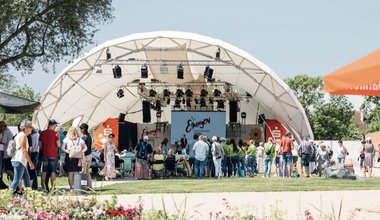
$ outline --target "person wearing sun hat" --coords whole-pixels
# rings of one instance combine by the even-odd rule
[[[57,125],[60,124],[54,119],[50,119],[48,123],[48,128],[41,132],[39,139],[40,145],[40,150],[42,154],[43,171],[41,177],[41,185],[44,190],[49,191],[45,183],[48,171],[50,173],[51,183],[53,187],[56,179],[56,172],[58,160],[58,148],[60,148],[60,136],[58,132],[56,132]]]

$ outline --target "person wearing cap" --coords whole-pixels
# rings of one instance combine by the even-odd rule
[[[82,135],[82,139],[83,139],[87,147],[87,149],[84,154],[84,157],[82,161],[83,162],[82,167],[82,172],[83,174],[87,174],[87,188],[90,189],[92,188],[92,181],[90,172],[90,168],[92,159],[92,138],[89,132],[88,131],[89,127],[88,124],[84,123],[82,123],[79,127]]]
[[[60,136],[56,130],[58,123],[56,120],[52,119],[48,123],[48,128],[41,132],[39,139],[40,143],[40,149],[42,158],[43,168],[41,178],[41,183],[43,190],[48,191],[48,189],[45,183],[48,171],[50,174],[51,184],[53,187],[56,180],[56,172],[58,160],[58,149],[61,146],[60,141]]]

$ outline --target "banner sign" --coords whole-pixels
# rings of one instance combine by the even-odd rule
[[[109,134],[113,133],[115,136],[113,139],[114,142],[117,147],[118,145],[118,118],[109,118],[104,122],[103,122],[101,126],[95,131],[93,136],[94,142],[95,147],[98,151],[103,148],[103,144],[105,143],[106,139],[106,138]]]
[[[269,137],[271,137],[275,140],[281,140],[281,137],[286,135],[287,130],[281,123],[276,120],[271,119],[267,119],[266,122],[266,139],[267,141]]]
[[[226,137],[226,112],[195,112],[175,111],[171,111],[171,139],[170,141],[173,145],[176,141],[179,143],[181,138],[185,135],[188,141],[193,139],[194,134],[201,134],[206,136],[211,139],[212,136]]]

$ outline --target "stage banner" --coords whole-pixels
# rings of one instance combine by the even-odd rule
[[[170,141],[172,145],[177,141],[179,143],[181,138],[185,135],[188,141],[193,139],[194,134],[201,134],[206,136],[211,139],[212,136],[226,137],[226,112],[195,112],[175,111],[171,111],[171,137]]]
[[[109,118],[104,122],[103,122],[101,126],[95,131],[93,137],[94,139],[94,143],[95,147],[98,151],[103,148],[103,144],[105,143],[106,139],[106,138],[109,134],[113,133],[115,136],[113,139],[114,142],[117,147],[118,145],[118,118]]]
[[[270,137],[271,137],[275,140],[281,140],[281,137],[286,135],[287,130],[281,123],[276,120],[272,119],[266,119],[266,140]]]

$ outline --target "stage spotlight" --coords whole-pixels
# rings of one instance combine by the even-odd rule
[[[107,48],[106,51],[106,59],[107,61],[111,59],[111,54],[109,48]]]
[[[206,67],[204,73],[204,78],[208,80],[208,81],[212,81],[213,79],[212,80],[213,72],[214,71],[209,65],[207,66]]]
[[[163,92],[163,97],[170,97],[171,92],[170,91],[169,89],[164,89]]]
[[[207,105],[206,106],[206,102],[205,98],[201,98],[200,101],[200,106],[202,107],[206,107]]]
[[[183,90],[181,89],[177,89],[176,93],[176,97],[179,98],[183,96],[184,94]]]
[[[118,79],[122,77],[122,71],[120,66],[118,65],[116,65],[113,69],[113,75],[115,79]]]
[[[191,99],[187,98],[189,99],[186,99],[186,105],[187,107],[191,107]]]
[[[189,89],[188,88],[185,92],[186,97],[192,97],[193,95],[193,91],[192,91]]]
[[[117,97],[120,98],[124,97],[124,93],[123,89],[119,89],[117,93]]]
[[[201,92],[200,96],[202,97],[206,97],[208,95],[208,91],[206,89],[202,89]]]
[[[157,93],[154,89],[150,89],[149,92],[149,96],[152,97],[156,97]]]
[[[177,79],[184,79],[184,69],[182,64],[179,64],[177,67]]]
[[[170,98],[169,99],[168,97],[166,102],[168,106],[170,103]]]
[[[224,100],[217,100],[217,108],[220,109],[224,109],[225,105],[224,107]]]
[[[185,104],[186,102],[185,98],[182,99],[182,104]]]
[[[218,48],[215,56],[215,60],[220,60],[220,51],[221,53],[219,46]]]
[[[217,89],[214,89],[213,95],[216,97],[219,97],[221,95],[221,91]]]
[[[242,119],[246,119],[247,115],[246,112],[241,112],[241,117]]]
[[[146,64],[145,64],[141,66],[141,78],[148,78],[148,68]]]
[[[209,98],[209,104],[212,105],[213,105],[213,99],[211,98]]]
[[[194,99],[196,100],[194,100],[196,105],[198,105],[199,102],[197,98]]]

